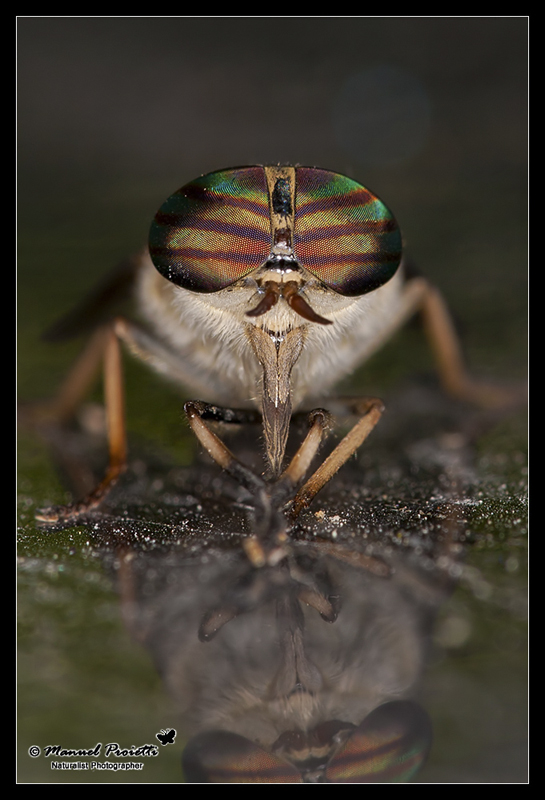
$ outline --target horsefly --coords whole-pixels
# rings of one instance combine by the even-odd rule
[[[369,435],[381,417],[384,404],[377,398],[354,398],[344,403],[359,419],[318,468],[306,478],[313,460],[333,421],[329,411],[313,406],[374,352],[416,312],[422,315],[444,388],[453,395],[487,405],[503,402],[494,389],[469,380],[447,309],[438,291],[423,277],[409,277],[404,261],[400,228],[386,205],[371,191],[348,177],[315,167],[253,166],[221,170],[199,177],[170,196],[157,212],[151,227],[148,249],[124,263],[86,304],[50,331],[50,339],[67,337],[108,298],[127,285],[133,287],[144,325],[119,316],[99,325],[49,409],[60,420],[71,416],[85,395],[99,362],[103,359],[110,459],[105,477],[90,495],[71,505],[40,510],[38,518],[46,523],[75,518],[99,506],[127,464],[120,340],[135,354],[198,398],[184,404],[189,425],[211,457],[250,491],[253,499],[252,535],[245,540],[245,549],[254,566],[281,560],[291,524]],[[210,421],[242,424],[258,419],[262,422],[265,458],[262,476],[237,459],[213,430]],[[285,464],[286,446],[293,412],[310,409],[309,429],[294,456]]]

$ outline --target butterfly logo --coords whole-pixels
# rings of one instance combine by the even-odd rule
[[[167,730],[163,729],[158,733],[157,732],[156,737],[160,742],[164,746],[168,744],[173,744],[177,733],[175,729],[169,729]]]

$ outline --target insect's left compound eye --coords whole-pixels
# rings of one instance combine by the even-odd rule
[[[156,215],[150,231],[149,245],[152,261],[160,273],[173,283],[195,292],[216,292],[244,277],[261,265],[269,257],[271,241],[268,190],[263,167],[255,166],[219,171],[203,176],[187,184],[167,199]]]
[[[359,296],[378,288],[392,277],[400,264],[402,253],[401,232],[393,215],[380,199],[367,189],[348,177],[322,169],[298,167],[297,172],[295,207],[294,249],[298,262],[330,288],[344,296]]]

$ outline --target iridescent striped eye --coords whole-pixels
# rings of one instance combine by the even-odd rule
[[[184,752],[182,762],[186,781],[193,783],[284,783],[301,782],[301,775],[291,764],[270,753],[251,741],[240,735],[224,731],[214,731],[201,734],[190,741]]]
[[[196,292],[216,292],[244,277],[261,265],[270,255],[271,241],[268,191],[263,167],[256,166],[215,172],[201,177],[187,184],[172,195],[160,208],[151,227],[149,242],[151,258],[158,271],[171,282]]]
[[[196,292],[216,292],[249,275],[264,264],[280,269],[287,265],[293,270],[297,263],[335,292],[347,296],[358,296],[374,290],[388,281],[396,271],[401,259],[401,237],[398,225],[388,208],[370,191],[347,177],[322,169],[303,167],[269,167],[254,166],[218,171],[201,177],[179,189],[160,208],[151,227],[149,244],[152,261],[161,274],[173,283]]]
[[[213,731],[200,734],[190,741],[184,752],[182,762],[187,782],[214,783],[287,783],[316,782],[349,783],[398,783],[410,781],[424,764],[430,750],[432,733],[428,716],[418,705],[409,701],[394,701],[376,708],[352,733],[328,764],[325,752],[322,757],[310,751],[307,759],[300,762],[289,747],[285,748],[297,762],[298,766],[268,751],[243,736],[225,731]],[[322,749],[330,737],[332,747],[336,733],[349,725],[333,721],[323,723],[308,734],[314,745]]]
[[[428,717],[418,705],[409,701],[395,701],[380,706],[369,715],[354,732],[328,765],[326,771],[327,780],[333,782],[378,783],[408,782],[422,766],[427,757],[431,744],[431,725]]]
[[[294,248],[298,262],[330,288],[345,296],[358,296],[374,290],[388,281],[395,273],[401,260],[402,250],[401,234],[396,220],[381,200],[362,185],[342,175],[320,169],[302,167],[297,169],[295,226],[294,231]]]

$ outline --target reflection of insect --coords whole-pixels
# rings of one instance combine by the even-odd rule
[[[292,541],[283,562],[256,569],[228,546],[205,547],[205,558],[196,560],[194,545],[186,541],[162,551],[146,551],[131,545],[117,549],[115,560],[122,615],[134,640],[146,647],[165,685],[185,746],[183,761],[185,779],[190,782],[396,782],[410,780],[426,759],[432,738],[431,721],[413,698],[421,683],[435,617],[455,583],[449,574],[401,548],[391,546],[395,533],[369,557],[369,544],[347,535],[345,543],[323,541],[319,535],[309,542]],[[453,547],[460,523],[446,504],[436,510],[439,529],[427,528],[426,539],[432,538],[434,558],[441,553],[451,568],[460,552]],[[421,522],[412,529],[418,542]]]
[[[293,520],[364,441],[381,416],[383,403],[374,397],[348,403],[361,418],[305,484],[303,479],[330,425],[330,414],[321,408],[310,413],[308,434],[288,466],[283,464],[292,411],[312,404],[370,355],[414,312],[422,312],[445,387],[457,396],[494,402],[497,396],[467,379],[449,318],[439,294],[421,277],[408,277],[402,263],[401,235],[393,215],[373,193],[347,177],[318,168],[254,166],[220,171],[196,179],[172,195],[159,210],[151,227],[149,252],[127,262],[93,298],[51,331],[51,338],[69,336],[94,320],[99,305],[129,283],[134,285],[145,327],[118,316],[99,328],[52,406],[57,417],[69,417],[85,392],[99,360],[104,356],[110,463],[105,479],[91,495],[70,507],[42,510],[40,518],[46,521],[75,517],[99,504],[126,465],[126,450],[119,340],[123,340],[132,352],[203,399],[185,404],[188,421],[203,446],[217,462],[249,489],[255,500],[254,536],[247,550],[255,565],[271,558],[275,548],[285,539],[288,525],[283,508]],[[209,421],[240,423],[262,419],[268,477],[263,480],[237,460],[210,427]]]
[[[168,744],[173,744],[176,736],[176,729],[170,729],[168,730],[162,729],[161,732],[156,734],[156,737],[164,747]]]
[[[202,734],[190,742],[183,756],[184,771],[189,782],[257,782],[264,783],[285,782],[384,783],[409,781],[418,771],[428,755],[431,741],[431,727],[427,715],[415,703],[408,701],[395,701],[378,707],[358,726],[338,721],[328,721],[307,732],[289,731],[279,737],[271,752],[242,736],[225,731],[216,731]],[[289,761],[285,755],[289,751]]]

